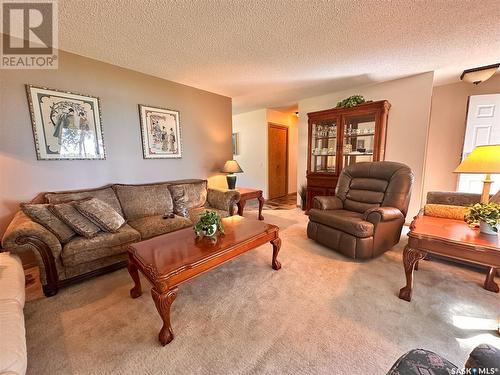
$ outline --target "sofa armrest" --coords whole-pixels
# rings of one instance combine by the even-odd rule
[[[392,207],[379,207],[375,208],[372,208],[365,211],[364,214],[363,219],[376,225],[380,222],[387,221],[395,220],[396,219],[400,219],[404,220],[404,216],[400,210],[396,208]]]
[[[334,196],[315,196],[313,199],[313,208],[315,208],[323,210],[338,210],[343,209],[343,202],[338,197]]]
[[[239,202],[240,198],[240,193],[235,190],[228,190],[220,189],[208,188],[207,199],[209,205],[213,208],[226,211],[228,212],[231,217],[234,213],[234,208],[235,204]]]
[[[397,360],[387,374],[388,375],[398,375],[402,374],[409,375],[418,375],[424,373],[435,374],[446,374],[457,373],[458,367],[441,356],[428,350],[422,349],[413,349],[402,356]]]
[[[20,210],[15,216],[7,228],[2,239],[2,246],[4,250],[14,253],[21,253],[25,251],[34,251],[41,272],[42,284],[56,285],[58,280],[58,274],[55,259],[59,258],[62,250],[62,246],[57,237],[41,225],[33,221]]]

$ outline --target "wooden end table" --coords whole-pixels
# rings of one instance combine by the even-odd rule
[[[237,204],[238,208],[238,215],[243,216],[243,211],[247,200],[254,199],[258,199],[259,203],[258,220],[265,220],[262,214],[262,210],[264,202],[263,194],[262,190],[241,187],[236,189],[240,194],[240,199]]]
[[[152,285],[151,294],[162,321],[163,325],[159,333],[159,340],[162,345],[166,345],[173,340],[174,336],[170,320],[170,308],[177,295],[179,285],[230,260],[235,257],[269,242],[273,245],[272,266],[273,270],[279,270],[281,265],[277,258],[281,245],[278,226],[238,216],[223,219],[226,234],[218,236],[216,241],[206,237],[202,238],[196,238],[191,227],[163,235],[131,245],[128,249],[128,270],[134,282],[134,286],[130,291],[131,298],[138,298],[142,293],[138,270],[147,278]]]
[[[413,283],[413,272],[418,266],[418,262],[429,254],[434,254],[445,257],[489,267],[484,286],[486,290],[498,293],[500,289],[493,279],[500,266],[500,240],[498,236],[481,234],[478,229],[472,229],[463,221],[427,216],[419,214],[410,225],[409,240],[403,252],[403,261],[406,279],[406,286],[400,289],[399,298],[411,302]]]

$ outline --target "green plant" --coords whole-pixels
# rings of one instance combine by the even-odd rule
[[[302,205],[302,209],[305,209],[306,205],[306,203],[307,189],[305,185],[301,185],[299,192],[299,195],[301,199]]]
[[[213,236],[216,233],[213,231],[213,227],[215,224],[217,230],[224,235],[224,227],[219,214],[215,211],[205,210],[199,217],[199,221],[194,225],[194,230],[197,236],[203,235]]]
[[[348,108],[353,107],[360,104],[365,103],[366,101],[363,96],[359,95],[353,95],[337,103],[337,107],[341,107]]]
[[[476,203],[470,207],[470,211],[466,214],[464,218],[465,222],[470,225],[477,224],[481,221],[485,222],[491,226],[493,231],[498,232],[498,228],[497,226],[500,222],[500,204],[492,203],[485,203]]]

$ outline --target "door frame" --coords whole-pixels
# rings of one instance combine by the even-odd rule
[[[288,126],[272,122],[268,122],[267,143],[267,156],[268,161],[267,165],[268,173],[267,171],[268,185],[268,195],[270,195],[270,184],[271,178],[270,173],[271,175],[270,163],[271,161],[269,157],[269,133],[270,135],[269,129],[272,128],[284,129],[286,132],[286,157],[285,180],[285,195],[282,196],[288,196],[289,186],[288,187],[289,172],[289,130]],[[269,200],[273,198],[268,197]]]

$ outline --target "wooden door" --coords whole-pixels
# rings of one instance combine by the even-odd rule
[[[268,131],[268,191],[268,199],[278,198],[287,195],[288,189],[288,129],[287,127],[275,124],[268,124]]]
[[[470,154],[477,146],[484,145],[500,144],[500,94],[492,94],[490,95],[476,95],[469,98],[466,129],[462,156],[462,160]],[[485,176],[481,174],[460,174],[458,182],[458,190],[464,192],[481,193],[483,184],[482,181]],[[491,175],[491,178],[494,182],[490,190],[494,192],[500,189],[500,175]]]

